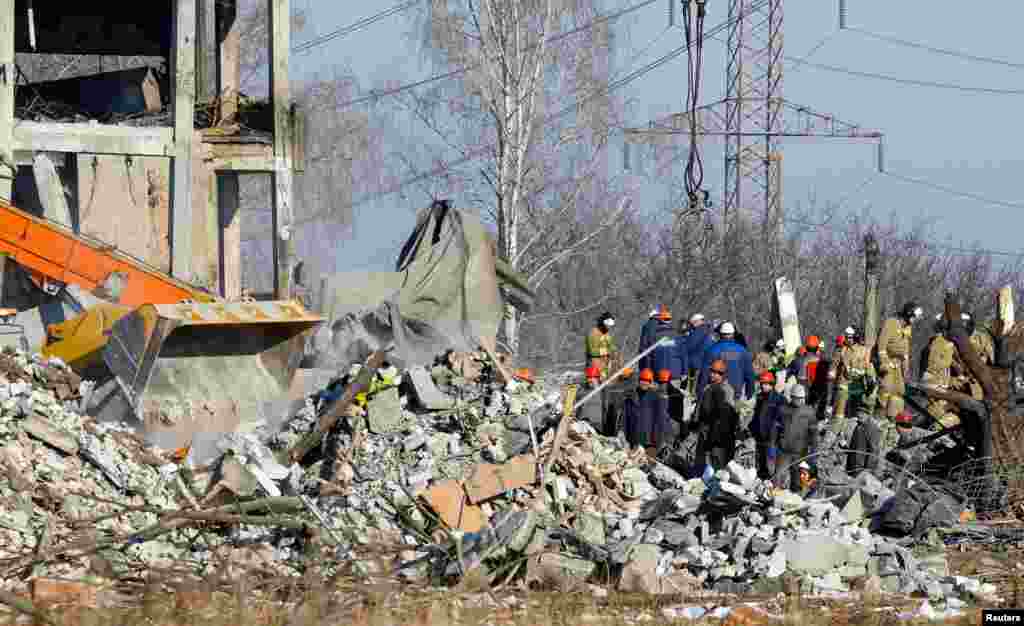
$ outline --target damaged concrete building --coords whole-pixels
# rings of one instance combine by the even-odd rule
[[[290,285],[293,171],[301,171],[304,158],[302,117],[293,105],[288,82],[290,0],[260,0],[269,3],[269,101],[240,96],[240,21],[237,0],[170,0],[142,5],[95,3],[75,6],[43,0],[0,0],[0,196],[22,209],[64,225],[78,235],[109,244],[159,270],[230,299],[243,293],[239,200],[239,173],[265,173],[273,177],[274,298],[292,296]],[[31,60],[61,55],[82,55],[98,58],[100,70],[105,58],[141,57],[155,62],[138,67],[64,77],[77,72],[43,72]],[[23,307],[10,302],[11,287],[4,286],[5,306]]]

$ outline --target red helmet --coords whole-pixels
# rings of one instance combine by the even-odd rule
[[[838,335],[836,339],[836,345],[839,346],[844,346],[846,342],[846,336],[844,335]]]
[[[821,342],[819,337],[814,335],[807,337],[806,346],[809,350],[814,349],[819,347]]]
[[[639,378],[640,382],[645,383],[652,383],[654,379],[654,372],[650,368],[646,368],[640,371]]]
[[[585,375],[587,379],[595,379],[600,378],[601,374],[600,368],[596,366],[589,366],[585,371]]]
[[[658,371],[658,381],[661,383],[668,383],[671,379],[671,371],[668,369],[662,369]]]
[[[759,378],[759,382],[765,384],[773,384],[776,382],[774,374],[769,370],[765,370],[760,374]]]
[[[907,411],[903,411],[896,416],[895,419],[896,424],[903,426],[913,426],[913,415]]]

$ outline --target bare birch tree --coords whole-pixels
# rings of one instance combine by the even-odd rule
[[[599,19],[597,2],[584,0],[433,0],[424,21],[425,47],[443,67],[464,70],[457,81],[403,96],[398,102],[434,142],[410,147],[401,164],[415,174],[418,170],[440,170],[443,174],[432,178],[428,194],[457,194],[461,200],[479,204],[496,228],[498,255],[526,276],[534,289],[543,286],[559,269],[593,245],[596,232],[614,225],[631,207],[622,201],[626,190],[609,183],[607,169],[608,132],[616,123],[614,106],[607,91],[610,41],[608,23]],[[501,332],[507,348],[519,352],[521,314],[510,306],[506,312]],[[446,160],[437,154],[457,154]]]

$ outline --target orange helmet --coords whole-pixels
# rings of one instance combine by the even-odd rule
[[[641,370],[639,377],[640,382],[645,383],[652,383],[654,379],[654,372],[649,368],[645,368]]]
[[[656,309],[655,318],[663,321],[671,321],[672,317],[671,313],[669,309],[666,305],[659,305]]]
[[[631,367],[626,367],[622,369],[620,377],[623,378],[628,378],[632,376],[635,370]]]
[[[600,368],[596,366],[591,366],[586,368],[585,375],[587,379],[595,379],[600,378],[601,374]]]
[[[671,379],[671,371],[668,369],[662,369],[658,371],[658,381],[661,383],[668,383]]]
[[[535,382],[535,378],[532,370],[528,368],[518,368],[514,373],[514,378],[523,381],[533,384]]]
[[[710,364],[710,370],[719,372],[725,375],[728,371],[728,366],[725,360],[721,359],[717,359]]]
[[[759,382],[765,384],[775,384],[775,377],[773,373],[769,370],[765,370],[760,374],[759,378]]]
[[[807,338],[806,345],[807,349],[815,349],[819,347],[821,342],[819,336],[812,335]]]

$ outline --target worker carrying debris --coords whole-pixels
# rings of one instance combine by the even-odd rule
[[[798,465],[800,459],[814,454],[818,446],[818,428],[815,408],[806,403],[807,391],[803,385],[796,384],[790,391],[788,404],[783,411],[783,425],[780,433],[776,434],[774,448],[778,450],[774,483],[777,488],[798,490],[800,479]]]
[[[924,310],[911,300],[905,304],[898,315],[885,321],[882,327],[876,347],[877,351],[877,368],[882,380],[879,394],[880,408],[889,419],[894,419],[903,409],[903,396],[906,390],[905,381],[910,372],[910,351],[912,339],[913,324],[922,319]]]
[[[615,324],[615,318],[610,312],[606,312],[599,317],[595,326],[590,332],[586,339],[586,354],[588,366],[597,366],[601,372],[602,381],[607,379],[609,375],[615,373],[610,370],[619,360],[619,352],[611,330]]]

